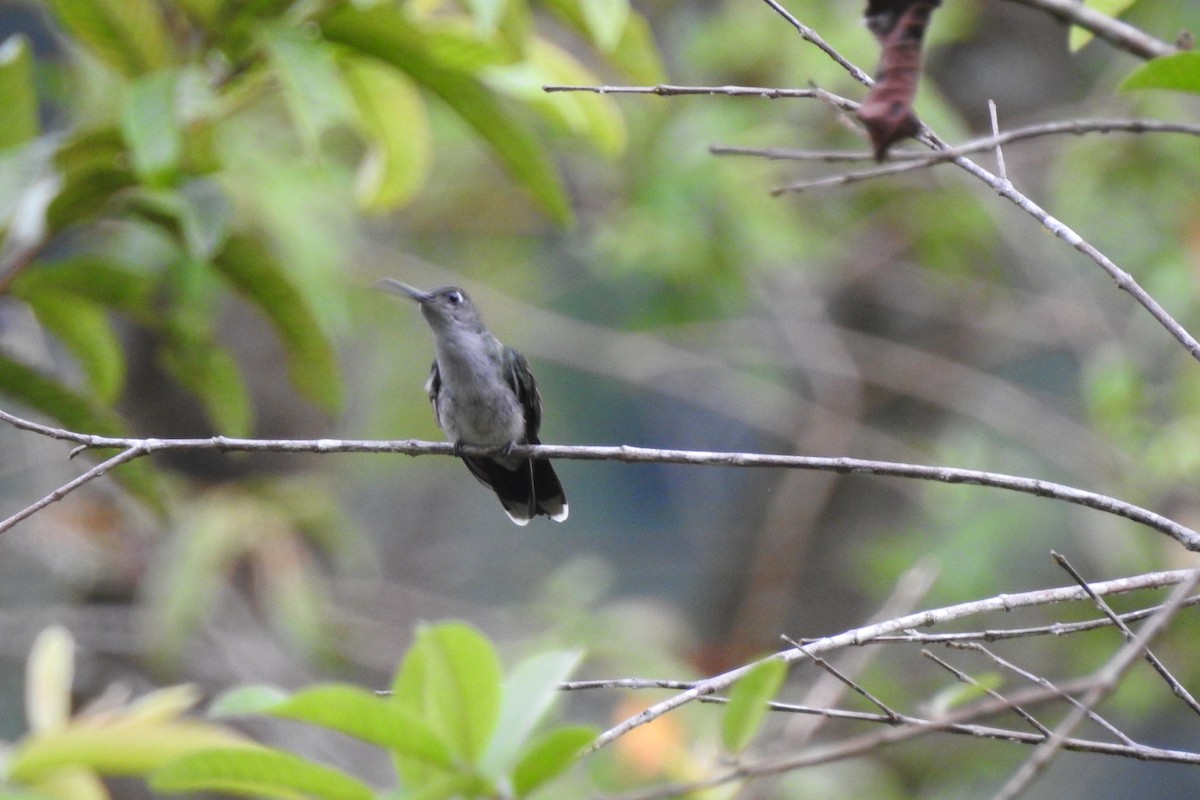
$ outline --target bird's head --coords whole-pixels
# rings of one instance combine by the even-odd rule
[[[388,292],[403,295],[417,302],[427,323],[436,330],[483,328],[482,324],[473,304],[465,292],[457,287],[448,286],[436,288],[426,292],[394,279],[385,278],[375,283],[375,287]]]

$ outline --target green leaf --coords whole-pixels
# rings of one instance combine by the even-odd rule
[[[90,255],[82,255],[55,262],[36,262],[17,276],[12,285],[12,295],[28,301],[36,295],[45,292],[63,292],[112,308],[145,325],[155,319],[152,301],[157,282],[153,277],[134,272],[104,258]]]
[[[263,713],[322,726],[393,751],[398,755],[441,767],[452,767],[453,760],[447,746],[422,718],[389,698],[380,697],[354,686],[339,684],[327,684],[300,692],[273,707],[263,709]]]
[[[495,34],[504,15],[505,10],[510,0],[465,0],[465,4],[471,13],[474,20],[478,34],[484,38],[488,38]]]
[[[129,76],[133,76],[165,67],[171,63],[171,41],[161,9],[156,0],[43,0],[67,30],[103,61]]]
[[[1117,17],[1135,4],[1138,0],[1088,0],[1086,5],[1094,10],[1112,17]],[[1072,26],[1069,35],[1069,48],[1071,52],[1076,52],[1084,46],[1094,37],[1091,31],[1078,26]]]
[[[110,208],[110,200],[117,192],[137,184],[137,179],[128,164],[129,159],[122,133],[115,127],[106,127],[79,134],[65,141],[55,154],[54,163],[61,177],[61,187],[46,212],[46,219],[51,231],[58,231],[73,223],[98,216]]]
[[[1180,52],[1153,59],[1129,75],[1119,86],[1120,90],[1164,89],[1194,93],[1200,93],[1200,52]]]
[[[104,775],[143,775],[186,754],[217,748],[236,750],[255,746],[233,732],[208,724],[185,720],[163,721],[127,721],[116,716],[97,720],[76,720],[60,730],[26,739],[15,748],[8,763],[8,775],[22,782],[29,782],[67,767],[86,766]]]
[[[356,191],[361,204],[370,211],[389,211],[406,203],[425,184],[432,158],[432,136],[423,100],[418,90],[403,74],[375,59],[346,55],[339,62],[357,107],[359,123],[370,145],[359,167]]]
[[[426,50],[421,31],[412,25],[399,9],[387,5],[360,11],[343,4],[320,22],[325,37],[394,65],[440,97],[490,145],[501,162],[518,182],[527,189],[551,218],[564,225],[571,220],[570,204],[551,160],[533,135],[505,112],[493,96],[473,75],[444,67],[433,59]]]
[[[283,95],[299,134],[310,155],[319,154],[321,136],[332,127],[353,122],[355,117],[353,102],[339,73],[331,50],[327,44],[306,34],[295,27],[277,25],[265,27],[263,37],[283,89]]]
[[[249,396],[234,359],[227,349],[213,341],[175,341],[160,351],[160,362],[166,371],[201,401],[210,420],[220,434],[236,438],[248,436],[253,429],[253,414]]]
[[[662,82],[666,74],[653,39],[653,34],[649,24],[640,14],[630,11],[619,40],[608,56],[613,65],[638,82],[649,84]],[[574,29],[585,35],[591,35],[591,28],[581,0],[545,0],[547,6],[557,13],[560,18]]]
[[[603,51],[613,51],[621,40],[630,13],[629,0],[579,0],[582,11],[593,40]]]
[[[426,719],[430,727],[439,734],[457,757],[470,764],[478,764],[498,721],[500,711],[502,674],[499,659],[491,643],[474,628],[464,623],[444,623],[419,629],[396,679],[393,700],[401,706]]]
[[[324,798],[328,800],[372,800],[374,793],[367,785],[339,770],[312,762],[290,753],[264,749],[215,749],[182,757],[154,772],[150,779],[151,789],[162,792],[216,791],[255,797],[293,798],[306,797]]]
[[[188,255],[199,261],[207,261],[225,243],[232,217],[231,206],[223,191],[215,181],[205,178],[188,181],[178,189],[141,189],[129,194],[128,207],[159,227],[164,228],[182,244]]]
[[[737,681],[730,693],[730,697],[722,722],[722,741],[728,751],[739,754],[750,742],[758,731],[768,709],[767,703],[775,698],[787,675],[787,664],[776,659],[771,659],[761,663]]]
[[[106,404],[113,404],[124,384],[125,368],[124,351],[103,307],[69,292],[53,291],[41,291],[26,298],[38,320],[78,361],[96,397]]]
[[[176,110],[176,92],[178,81],[178,71],[171,69],[165,69],[144,75],[132,82],[121,118],[121,128],[130,153],[135,172],[145,183],[155,186],[169,185],[175,179],[183,147],[183,134]]]
[[[309,301],[292,283],[272,252],[261,242],[247,235],[238,235],[230,238],[213,262],[214,268],[242,295],[259,308],[273,325],[285,348],[291,381],[302,395],[323,409],[333,411],[340,407],[342,400],[342,385],[332,344],[324,334]]]
[[[583,751],[598,735],[598,730],[587,726],[568,726],[553,730],[536,742],[526,750],[513,772],[512,783],[516,797],[526,796],[563,772],[577,760]]]
[[[519,97],[562,125],[572,133],[587,137],[600,153],[613,158],[623,150],[626,140],[624,120],[615,102],[610,96],[587,93],[547,93],[542,89],[546,84],[593,85],[599,83],[597,78],[565,50],[544,41],[536,41],[529,47],[529,60],[512,66],[492,68],[486,72],[488,83]]]
[[[581,651],[550,651],[532,656],[518,664],[505,683],[502,703],[495,734],[492,738],[482,762],[485,773],[494,777],[511,770],[517,755],[525,746],[534,729],[547,713],[552,704],[561,693],[558,686],[570,676],[582,658]]]
[[[993,671],[974,675],[974,683],[958,683],[950,685],[929,699],[926,706],[931,715],[940,715],[988,696],[988,690],[996,691],[1004,685],[1004,677],[998,672]]]
[[[23,144],[37,137],[39,130],[37,100],[34,89],[32,72],[33,60],[28,38],[21,34],[15,34],[0,44],[0,107],[4,108],[4,123],[0,127],[0,150]]]
[[[41,735],[60,730],[66,726],[70,718],[74,671],[74,641],[69,630],[56,624],[40,632],[34,642],[27,662],[25,700],[27,721],[31,731]]]
[[[238,687],[223,693],[212,701],[208,709],[208,716],[214,718],[265,713],[270,709],[288,700],[291,695],[277,687],[261,684],[252,684]]]
[[[69,430],[116,437],[127,435],[122,423],[114,413],[28,365],[0,353],[0,393],[51,418]],[[130,492],[156,510],[162,509],[162,489],[148,461],[140,459],[120,465],[110,474]],[[97,451],[95,457],[106,458],[114,454],[110,451]]]

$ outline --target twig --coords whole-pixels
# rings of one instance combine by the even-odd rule
[[[874,79],[864,71],[846,59],[812,29],[802,23],[775,0],[764,0],[770,7],[796,29],[804,39],[816,46],[830,58],[841,66],[857,81],[868,87],[874,85]]]
[[[1077,707],[1084,707],[1072,695],[1056,686],[1046,678],[1032,673],[1001,657],[978,642],[947,642],[945,646],[957,649],[972,650],[980,653],[998,665],[1045,689],[1055,692],[1066,702]],[[1137,743],[1118,728],[1093,710],[1085,708],[1085,712],[1089,718],[1107,730],[1126,745],[1136,747]]]
[[[1119,650],[1098,673],[1094,685],[1081,700],[1081,705],[1075,707],[1062,719],[1045,742],[1037,747],[1030,757],[994,796],[994,800],[1010,800],[1018,795],[1043,773],[1072,732],[1084,718],[1087,712],[1115,689],[1124,674],[1144,653],[1154,639],[1164,630],[1183,606],[1184,602],[1200,582],[1200,569],[1193,572],[1173,590],[1160,612],[1146,622],[1136,636]]]
[[[68,494],[83,485],[105,474],[111,469],[148,453],[150,449],[134,444],[118,454],[94,466],[78,477],[56,489],[35,503],[21,510],[0,522],[0,535],[20,522],[49,505],[60,500]]]
[[[850,630],[805,644],[805,651],[790,649],[716,676],[697,682],[689,689],[655,704],[604,732],[592,743],[591,750],[599,749],[631,730],[696,699],[724,690],[768,658],[792,664],[814,654],[819,654],[843,647],[860,644],[881,636],[911,629],[932,626],[971,616],[1023,607],[1035,606],[1086,599],[1089,595],[1077,585],[1015,594],[1004,594],[994,597],[916,613]],[[1123,578],[1089,585],[1100,596],[1148,588],[1155,588],[1187,582],[1191,583],[1200,570],[1177,570]]]
[[[998,120],[997,108],[994,100],[989,99],[988,104],[990,120],[993,137],[997,142],[995,146],[995,154],[997,165],[997,173],[1000,179],[1007,182],[1008,178],[1003,154],[1003,150],[999,140],[1001,137]]]
[[[681,450],[628,446],[570,446],[566,445],[516,445],[505,452],[520,457],[589,460],[610,460],[631,463],[669,463],[746,468],[782,468],[838,472],[842,474],[865,474],[957,484],[971,484],[1059,500],[1128,519],[1173,538],[1188,550],[1200,552],[1200,533],[1157,513],[1110,496],[1039,479],[985,471],[843,457],[829,457]],[[89,448],[137,448],[129,458],[167,450],[211,450],[222,452],[398,453],[408,455],[494,455],[499,448],[464,445],[459,453],[451,443],[408,439],[391,441],[326,439],[310,440],[238,439],[221,436],[191,439],[108,437],[75,432],[34,423],[0,410],[0,420],[22,429]]]
[[[686,795],[733,782],[755,779],[811,766],[847,759],[865,754],[884,746],[939,732],[951,732],[1024,744],[1039,745],[1046,741],[1043,735],[960,723],[964,719],[971,719],[977,714],[975,708],[964,708],[935,720],[905,717],[903,725],[847,740],[785,758],[745,765],[696,783],[668,785],[612,797],[608,800],[659,800]],[[1200,765],[1200,753],[1165,749],[1142,745],[1133,748],[1123,744],[1068,738],[1062,742],[1062,750],[1135,758],[1141,760]],[[887,722],[887,716],[874,715],[877,722]],[[1008,710],[1007,703],[995,710]]]
[[[1049,729],[1018,704],[977,681],[965,672],[955,667],[927,650],[922,650],[921,654],[952,674],[958,681],[974,687],[984,692],[998,702],[1005,705],[1028,723],[1044,737],[1048,737],[1051,733]]]
[[[1135,27],[1100,12],[1075,0],[1009,0],[1017,3],[1044,11],[1065,22],[1084,28],[1100,38],[1119,48],[1145,59],[1150,59],[1176,52],[1175,47],[1146,33]]]
[[[771,100],[789,98],[822,100],[844,111],[854,111],[860,106],[857,102],[828,92],[819,88],[793,89],[728,85],[718,86],[690,86],[659,84],[650,86],[602,85],[598,86],[576,85],[543,85],[542,90],[548,93],[565,92],[587,92],[597,94],[645,94],[665,97],[699,95],[741,97],[757,97]]]
[[[973,140],[947,149],[930,152],[911,150],[894,150],[889,152],[889,161],[914,162],[913,169],[953,160],[957,156],[983,151],[1014,142],[1047,136],[1069,134],[1077,136],[1096,133],[1103,134],[1118,132],[1138,134],[1149,133],[1171,133],[1200,136],[1200,125],[1143,119],[1098,119],[1057,121],[1010,129],[1000,134]],[[709,151],[716,155],[732,155],[755,156],[776,160],[817,161],[835,162],[842,161],[874,161],[874,155],[867,151],[810,151],[781,148],[760,148],[714,145]],[[863,170],[862,176],[891,174],[876,170]]]
[[[1180,699],[1195,713],[1200,714],[1200,705],[1187,689],[1181,684],[1153,652],[1148,647],[1143,656],[1169,686],[1174,694]],[[1098,608],[1123,635],[1126,641],[1131,641],[1135,634],[1101,597],[1088,593]],[[1069,562],[1065,557],[1055,551],[1051,551],[1052,558],[1062,568],[1086,591],[1087,583],[1083,577]]]
[[[853,691],[878,708],[889,719],[894,723],[900,723],[901,715],[886,704],[863,686],[839,670],[826,660],[815,654],[808,652],[805,647],[784,635],[783,639],[794,648],[800,651],[817,665]]]
[[[1122,269],[1106,255],[1063,222],[1052,215],[1018,190],[1009,182],[998,177],[962,155],[953,155],[950,160],[1037,220],[1044,228],[1086,256],[1103,269],[1122,291],[1126,292],[1148,311],[1188,352],[1195,360],[1200,361],[1200,343],[1179,323],[1128,273]],[[842,185],[881,175],[888,175],[915,169],[920,162],[906,162],[875,170],[798,183],[775,188],[771,194],[795,192],[820,186]],[[924,129],[920,138],[937,151],[949,151],[950,146],[930,130]],[[853,102],[841,97],[840,102],[846,108],[857,107]],[[583,87],[544,87],[556,90]],[[825,93],[822,97],[834,97]]]

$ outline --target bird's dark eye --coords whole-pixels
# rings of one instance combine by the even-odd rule
[[[447,295],[447,299],[450,304],[456,306],[461,304],[464,298],[462,293],[456,290],[448,293]]]

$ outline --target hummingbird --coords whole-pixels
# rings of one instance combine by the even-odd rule
[[[569,508],[561,484],[549,460],[508,456],[513,445],[539,444],[538,433],[541,420],[541,400],[535,380],[523,355],[502,343],[488,331],[470,298],[460,288],[449,286],[423,291],[388,277],[376,282],[376,288],[414,299],[434,336],[435,356],[426,387],[438,425],[457,450],[463,445],[503,446],[504,450],[497,456],[460,456],[474,477],[495,492],[510,520],[523,527],[534,517],[542,514],[558,522],[567,520]]]

